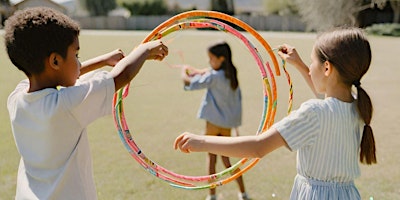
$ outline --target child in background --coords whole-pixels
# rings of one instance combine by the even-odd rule
[[[292,112],[261,135],[224,138],[209,136],[201,136],[189,133],[184,133],[176,138],[174,145],[175,149],[179,148],[183,152],[207,152],[229,156],[253,158],[260,158],[280,147],[286,147],[292,151],[297,151],[297,172],[292,190],[290,199],[362,199],[354,183],[354,179],[360,176],[359,162],[369,164],[376,163],[375,144],[372,129],[370,125],[372,114],[372,104],[370,98],[362,87],[360,81],[369,68],[371,60],[371,51],[369,43],[361,29],[348,27],[341,27],[326,32],[318,36],[311,54],[312,62],[308,69],[300,58],[294,48],[284,44],[280,50],[279,55],[288,62],[294,64],[312,86],[313,92],[326,94],[324,99],[312,99],[303,103],[298,110]],[[356,99],[352,92],[353,84],[357,90]]]
[[[241,125],[242,110],[241,97],[241,93],[237,76],[237,71],[232,61],[232,56],[230,46],[225,42],[219,42],[208,48],[209,61],[211,68],[207,68],[200,70],[192,67],[186,66],[182,68],[182,76],[185,90],[194,90],[205,89],[207,90],[200,107],[198,117],[206,121],[206,126],[205,135],[216,136],[226,136],[220,138],[225,138],[231,136],[231,129]],[[217,155],[213,153],[208,153],[208,160],[209,174],[216,174],[216,163]],[[236,180],[239,186],[240,192],[238,196],[240,200],[245,199],[243,200],[249,199],[246,193],[242,177],[241,176]],[[211,189],[206,199],[209,200],[216,200],[216,188]],[[232,167],[229,158],[230,157],[222,156],[222,161],[226,168]]]
[[[7,103],[13,133],[16,145],[21,157],[17,176],[16,199],[97,199],[92,166],[92,160],[90,152],[86,127],[95,120],[103,116],[111,114],[113,96],[116,91],[131,81],[139,71],[145,61],[150,59],[161,60],[168,54],[168,49],[159,40],[140,45],[125,57],[120,49],[89,60],[81,65],[78,59],[78,53],[80,48],[78,36],[80,31],[78,24],[63,14],[49,8],[36,7],[17,12],[5,22],[5,45],[10,59],[14,65],[26,75],[28,79],[20,82],[9,96]],[[107,65],[115,67],[109,72],[102,71],[86,73]]]

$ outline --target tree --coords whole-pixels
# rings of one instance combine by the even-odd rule
[[[294,1],[295,0],[278,0],[280,1],[272,0],[264,0],[264,4],[267,14],[273,14],[286,15],[290,15],[297,14],[298,12],[297,7]]]
[[[133,15],[164,15],[168,14],[168,9],[166,3],[162,0],[153,0],[155,1],[138,2],[134,2],[130,3],[126,2],[122,3],[122,6],[129,10],[132,16]]]
[[[386,5],[388,3],[389,3],[393,11],[394,16],[393,17],[393,23],[399,23],[400,21],[400,0],[371,0],[371,5],[376,4],[379,9],[383,9]]]
[[[105,16],[109,13],[108,12],[116,8],[116,4],[115,0],[86,0],[86,5],[85,5],[91,16]]]
[[[2,24],[3,26],[5,21],[14,11],[13,7],[11,6],[9,0],[0,0],[0,27],[2,27]]]
[[[398,1],[390,1],[391,6],[394,12],[393,24],[394,23],[400,23],[400,0],[396,0]]]
[[[234,15],[234,1],[232,0],[210,0],[211,6],[211,10],[217,11],[230,15]]]
[[[358,13],[357,8],[361,6],[361,1],[357,0],[300,0],[295,0],[300,15],[307,25],[307,30],[323,30],[334,26],[343,25],[356,25],[357,23],[356,17]]]
[[[333,26],[344,25],[358,25],[357,17],[360,12],[367,9],[372,9],[376,7],[379,9],[383,9],[389,3],[393,11],[394,15],[393,19],[393,23],[399,23],[400,13],[400,0],[337,0],[333,1],[329,0],[294,0],[302,19],[307,25],[307,30],[322,30]]]

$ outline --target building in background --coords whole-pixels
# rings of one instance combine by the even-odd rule
[[[67,8],[62,5],[55,2],[51,0],[24,0],[20,1],[12,1],[15,10],[21,10],[26,8],[33,7],[42,6],[52,8],[61,12],[65,14],[68,14],[68,12]]]

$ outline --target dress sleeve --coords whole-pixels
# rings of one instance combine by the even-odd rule
[[[302,147],[309,145],[312,145],[315,141],[318,134],[320,130],[320,124],[318,119],[316,110],[312,103],[307,103],[303,103],[299,109],[295,111],[293,111],[286,117],[272,126],[279,132],[286,142],[291,151],[296,151]]]

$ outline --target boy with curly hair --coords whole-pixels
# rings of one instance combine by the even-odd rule
[[[5,22],[5,44],[8,55],[13,64],[26,75],[28,79],[21,81],[10,95],[7,104],[13,133],[16,145],[21,157],[17,176],[16,199],[97,199],[95,184],[93,178],[92,160],[90,152],[86,127],[95,120],[103,116],[111,114],[111,106],[114,93],[132,80],[139,71],[146,60],[162,60],[168,53],[168,48],[159,40],[140,45],[126,56],[121,50],[116,50],[89,60],[81,64],[78,59],[78,55],[80,47],[78,38],[80,30],[78,24],[63,14],[50,8],[39,7],[18,11]],[[95,70],[107,65],[115,67],[109,72]]]

